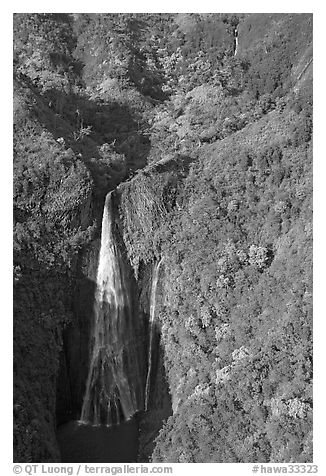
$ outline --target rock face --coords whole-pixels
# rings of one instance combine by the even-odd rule
[[[74,293],[73,308],[74,319],[71,325],[64,331],[63,338],[63,347],[60,358],[60,369],[57,387],[57,422],[59,425],[72,419],[78,419],[80,415],[87,376],[89,363],[89,350],[93,311],[93,305],[96,286],[96,274],[99,246],[99,240],[96,240],[80,260]]]

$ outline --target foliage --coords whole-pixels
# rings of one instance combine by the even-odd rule
[[[78,254],[93,237],[93,227],[85,213],[90,204],[92,181],[84,164],[78,160],[71,149],[65,150],[45,131],[40,132],[40,126],[29,114],[22,95],[18,95],[19,109],[18,125],[14,138],[14,340],[14,421],[15,462],[58,461],[59,457],[54,435],[55,395],[54,386],[59,364],[58,357],[62,342],[62,329],[72,320],[71,305],[73,282]]]
[[[155,175],[139,176],[122,190],[122,211],[125,221],[125,241],[132,259],[151,260],[149,249],[164,257],[164,303],[159,312],[165,353],[165,364],[172,396],[174,412],[161,431],[153,455],[154,462],[196,462],[311,461],[311,424],[312,420],[311,377],[311,293],[311,148],[308,136],[299,143],[294,135],[306,112],[294,116],[289,107],[277,113],[212,146],[203,152],[186,177],[179,173],[178,186],[171,189],[167,200],[171,209],[158,212],[147,205],[139,219],[130,214],[131,210],[142,211],[141,200],[146,196],[151,204],[162,198],[169,183],[167,172],[159,173],[159,163]],[[155,195],[149,195],[148,188],[157,183],[160,178]]]
[[[287,15],[275,14],[265,15],[260,13],[247,17],[241,25],[239,33],[243,46],[243,56],[249,65],[246,77],[246,88],[257,98],[264,94],[269,93],[275,97],[284,95],[291,84],[297,80],[294,74],[296,64],[312,41],[312,16],[301,14]]]
[[[75,39],[72,33],[71,19],[65,14],[14,14],[14,69],[15,73],[26,77],[53,101],[57,112],[61,114],[64,103],[64,97],[80,84],[79,77],[80,65],[72,56],[75,45]]]

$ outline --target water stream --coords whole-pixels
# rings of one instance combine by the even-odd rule
[[[96,425],[112,425],[131,418],[143,405],[142,381],[135,335],[135,316],[131,307],[130,292],[126,277],[122,258],[114,236],[114,228],[112,198],[112,192],[107,195],[103,212],[101,242],[98,266],[94,307],[94,323],[91,344],[91,358],[80,420],[81,423]]]
[[[151,375],[153,356],[153,347],[155,332],[155,320],[156,298],[156,292],[159,275],[159,272],[162,261],[162,259],[154,265],[152,281],[150,301],[150,310],[149,333],[148,360],[148,368],[146,381],[145,394],[145,411],[147,411],[148,407],[150,393],[151,387]]]
[[[237,28],[235,28],[234,33],[235,43],[234,56],[236,56],[238,51],[238,32]]]

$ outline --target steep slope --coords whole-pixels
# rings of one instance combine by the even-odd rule
[[[57,461],[59,457],[55,439],[56,376],[58,372],[60,350],[62,343],[62,330],[72,318],[72,298],[76,265],[81,246],[87,244],[93,237],[91,202],[92,180],[89,172],[81,160],[75,156],[72,150],[64,150],[44,128],[39,120],[38,97],[27,87],[19,83],[15,93],[16,115],[14,145],[14,355],[14,414],[15,418],[14,431],[15,461]]]
[[[136,267],[159,256],[164,257],[163,302],[159,312],[165,356],[165,365],[172,397],[174,413],[161,431],[152,461],[187,462],[294,461],[310,461],[311,454],[311,265],[311,145],[302,137],[298,144],[297,133],[304,118],[289,107],[282,112],[276,111],[238,133],[203,150],[199,161],[191,167],[189,175],[183,179],[170,169],[166,173],[156,171],[136,178],[121,189],[121,212],[125,218],[125,241]]]
[[[173,404],[173,414],[160,432],[153,455],[153,462],[181,462],[312,461],[312,333],[312,251],[312,214],[311,77],[308,64],[300,79],[295,73],[310,55],[310,45],[303,42],[291,68],[286,67],[280,56],[283,42],[274,44],[275,68],[279,68],[282,89],[275,83],[271,91],[274,95],[274,105],[250,120],[251,124],[219,141],[189,149],[188,164],[192,162],[189,173],[184,173],[184,157],[178,155],[162,160],[121,188],[121,213],[124,218],[124,239],[136,271],[149,261],[164,257],[163,300],[160,309],[161,330],[165,356],[165,363]],[[277,27],[288,25],[289,17],[277,16]],[[304,40],[309,25],[309,17],[303,17],[305,28],[300,30]],[[268,71],[269,59],[261,60],[261,70]],[[252,67],[247,71],[247,78],[255,78]],[[248,40],[247,55],[251,54],[253,47]],[[250,86],[249,91],[256,95],[258,91]],[[259,94],[267,90],[264,82]],[[238,35],[241,42],[241,22]]]

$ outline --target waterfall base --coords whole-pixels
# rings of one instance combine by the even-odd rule
[[[93,425],[81,424],[75,420],[59,427],[57,433],[57,438],[61,454],[61,459],[63,463],[132,463],[137,462],[138,450],[138,424],[135,418],[117,425],[108,427],[103,425]]]

